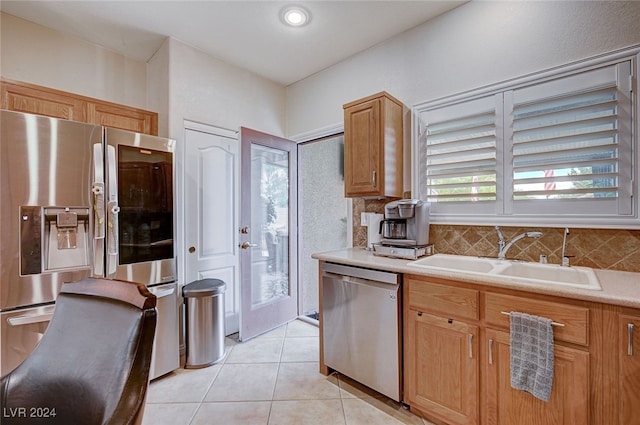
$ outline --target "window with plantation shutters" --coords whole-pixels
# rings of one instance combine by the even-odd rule
[[[640,224],[636,185],[639,159],[637,109],[637,77],[640,46],[630,50],[511,81],[464,94],[416,106],[413,110],[419,118],[414,141],[414,191],[422,199],[430,201],[432,222],[461,223],[509,222],[550,224],[584,223],[610,225],[615,223]]]
[[[507,212],[544,214],[623,215],[632,213],[632,203],[630,187],[632,144],[630,129],[631,111],[630,63],[628,61],[505,92],[505,117],[508,123],[506,139],[511,142],[510,157],[504,159],[511,167],[513,209],[507,208]]]
[[[419,152],[421,191],[421,198],[426,199],[442,211],[449,210],[454,211],[460,203],[473,203],[485,212],[494,212],[497,193],[498,141],[501,125],[501,109],[502,95],[481,98],[428,111],[422,115],[422,133]]]

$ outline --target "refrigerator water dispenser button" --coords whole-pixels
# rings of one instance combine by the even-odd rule
[[[75,228],[78,224],[78,220],[77,213],[73,212],[59,212],[57,215],[57,224],[58,228],[62,228],[71,227]]]

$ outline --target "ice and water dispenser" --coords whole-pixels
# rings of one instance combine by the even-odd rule
[[[70,268],[86,267],[90,266],[89,217],[89,208],[22,206],[20,216],[21,220],[20,227],[21,275],[28,275]]]

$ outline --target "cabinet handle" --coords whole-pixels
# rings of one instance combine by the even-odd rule
[[[489,339],[488,346],[488,354],[489,364],[492,365],[493,363],[493,357],[492,353],[493,349],[493,343],[494,343],[493,339]]]
[[[633,336],[634,324],[629,323],[627,326],[628,326],[628,352],[628,356],[633,356]]]
[[[372,172],[372,186],[375,187],[376,187],[376,172],[374,169]]]
[[[468,338],[469,354],[469,358],[473,358],[473,334],[468,334]]]
[[[553,321],[551,322],[552,326],[564,327],[565,325],[565,324]],[[501,312],[502,315],[510,316],[511,313],[510,312],[502,311]]]

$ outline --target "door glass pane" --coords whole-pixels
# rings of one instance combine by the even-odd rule
[[[289,152],[258,145],[252,143],[251,150],[252,198],[251,202],[252,238],[254,246],[252,248],[252,306],[270,302],[290,295],[289,279]]]

